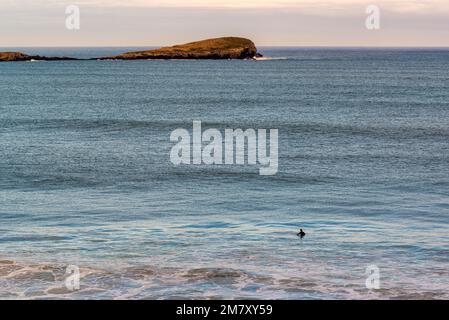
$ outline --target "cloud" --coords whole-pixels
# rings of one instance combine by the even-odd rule
[[[99,46],[167,45],[192,41],[197,39],[227,35],[237,35],[251,38],[259,45],[269,45],[390,46],[449,46],[449,29],[447,25],[449,14],[449,0],[269,0],[207,0],[129,0],[125,1],[111,0],[0,0],[0,29],[10,31],[2,35],[2,46]],[[76,4],[81,6],[82,19],[80,32],[69,32],[65,27],[65,5]],[[365,28],[366,6],[374,3],[381,8],[381,30],[371,33]]]
[[[2,0],[0,7],[15,6],[15,7],[38,6],[63,6],[71,4],[77,4],[81,6],[98,7],[171,7],[181,8],[186,7],[215,8],[294,8],[315,13],[328,10],[344,10],[349,8],[365,6],[374,4],[392,11],[401,12],[416,13],[435,12],[435,10],[449,12],[449,1],[445,0],[125,0],[127,1],[119,0]]]

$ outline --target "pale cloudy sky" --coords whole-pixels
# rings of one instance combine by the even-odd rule
[[[29,46],[130,46],[163,45],[186,42],[198,39],[228,35],[244,36],[252,39],[259,45],[334,46],[428,46],[449,47],[449,0],[122,0],[0,0],[0,47]],[[71,31],[65,28],[65,6],[73,4],[78,5],[81,10],[81,30]],[[381,10],[381,30],[371,31],[366,29],[365,22],[367,15],[365,11],[368,5],[377,5]]]

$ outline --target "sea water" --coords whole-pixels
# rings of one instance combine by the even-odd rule
[[[294,299],[449,298],[449,49],[387,49],[259,48],[266,58],[258,61],[81,61],[0,63],[0,298],[71,298],[92,299],[251,298]],[[170,133],[177,128],[191,128],[193,121],[201,121],[204,128],[279,129],[279,169],[275,176],[260,176],[257,167],[246,165],[172,165]],[[64,55],[85,58],[117,54],[130,48],[17,48],[29,54]],[[80,268],[80,289],[75,291],[65,285],[67,265]],[[379,290],[366,285],[373,266],[379,270]],[[295,235],[301,227],[308,234],[301,240]]]

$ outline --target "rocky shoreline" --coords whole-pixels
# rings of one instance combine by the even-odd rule
[[[5,62],[26,61],[58,61],[75,60],[79,60],[79,59],[67,57],[52,57],[38,56],[29,55],[19,52],[0,52],[0,62]]]

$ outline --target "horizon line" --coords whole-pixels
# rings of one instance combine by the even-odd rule
[[[419,49],[449,49],[449,45],[447,46],[387,46],[353,45],[261,45],[257,48],[350,48],[385,49],[393,49],[395,48],[400,49],[404,48]],[[12,46],[1,46],[0,44],[0,48],[112,48],[147,47],[155,47],[160,48],[168,46],[166,45],[129,45],[125,46],[117,45],[110,45],[92,46],[88,45],[84,46],[68,46],[64,45],[60,46],[53,45],[33,46],[26,45],[24,46],[20,45]]]

